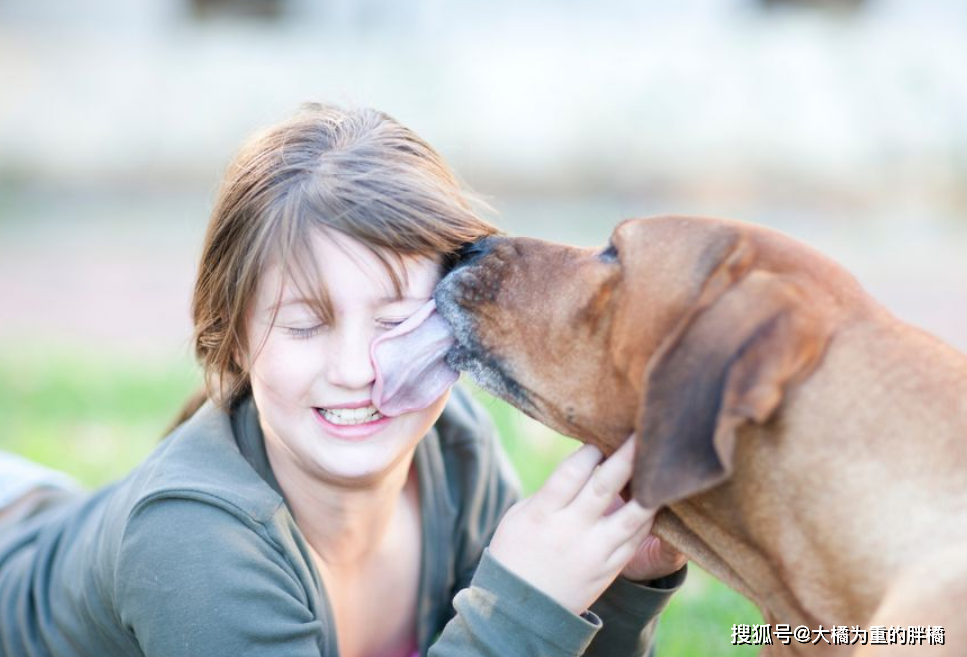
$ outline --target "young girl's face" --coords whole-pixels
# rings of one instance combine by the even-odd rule
[[[440,275],[439,264],[428,258],[405,258],[402,297],[398,298],[388,271],[375,255],[360,242],[348,237],[318,230],[311,238],[311,253],[328,288],[334,320],[324,325],[277,263],[267,266],[248,317],[249,353],[259,353],[250,366],[251,387],[273,466],[278,468],[277,458],[316,477],[348,484],[363,484],[377,478],[409,455],[442,412],[448,392],[425,409],[391,418],[379,416],[371,401],[375,372],[369,356],[372,340],[403,321],[429,300]],[[273,321],[276,303],[280,308]]]

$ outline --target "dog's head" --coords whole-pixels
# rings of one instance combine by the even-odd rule
[[[524,238],[490,238],[474,246],[463,262],[440,283],[435,296],[438,308],[455,333],[457,345],[450,354],[451,366],[468,372],[483,387],[560,432],[612,452],[632,431],[638,435],[634,493],[645,506],[657,507],[710,488],[729,476],[736,432],[743,423],[766,423],[780,404],[786,387],[808,374],[820,356],[828,336],[795,275],[764,266],[755,242],[740,223],[696,218],[666,217],[624,222],[616,228],[608,245],[601,249],[583,249]]]

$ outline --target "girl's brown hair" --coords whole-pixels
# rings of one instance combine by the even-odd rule
[[[248,392],[249,381],[240,356],[247,351],[246,315],[267,262],[276,258],[287,275],[315,301],[315,311],[326,321],[332,316],[325,285],[307,247],[310,230],[331,230],[358,239],[383,261],[399,293],[401,282],[393,261],[408,256],[432,257],[447,266],[460,246],[498,231],[474,212],[475,199],[459,182],[438,153],[422,139],[384,113],[370,109],[342,109],[331,105],[309,104],[287,120],[257,134],[245,144],[229,166],[215,204],[205,238],[192,304],[195,354],[205,373],[206,396],[226,407]],[[182,411],[183,418],[193,412],[205,397],[197,396]]]

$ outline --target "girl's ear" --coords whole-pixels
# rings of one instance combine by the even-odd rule
[[[753,271],[698,313],[653,356],[646,373],[637,426],[637,450],[633,487],[635,498],[648,508],[657,508],[708,489],[726,480],[732,472],[734,447],[738,430],[747,423],[762,424],[769,420],[780,405],[789,386],[807,376],[817,364],[829,338],[829,328],[794,283],[770,272]]]
[[[251,362],[246,349],[243,349],[241,346],[237,345],[232,349],[232,363],[239,372],[248,372],[251,366]]]

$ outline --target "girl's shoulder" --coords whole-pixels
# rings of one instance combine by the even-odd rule
[[[119,503],[128,508],[131,516],[145,505],[165,500],[193,500],[218,507],[242,519],[258,523],[270,522],[284,501],[255,470],[242,454],[235,439],[231,415],[209,402],[162,441],[148,458],[119,483],[115,494]]]

